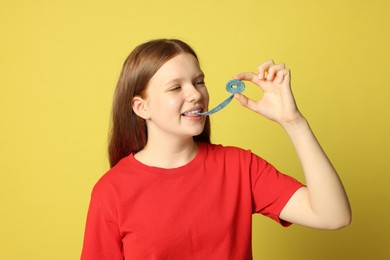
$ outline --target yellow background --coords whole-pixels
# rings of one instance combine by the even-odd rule
[[[0,259],[66,260],[79,258],[91,188],[97,180],[108,168],[106,147],[113,90],[123,61],[135,45],[150,39],[162,37],[178,37],[190,43],[199,54],[211,97],[211,108],[226,97],[224,85],[235,73],[256,70],[258,64],[271,58],[278,62],[284,62],[291,68],[293,89],[300,109],[308,119],[318,138],[339,172],[348,192],[353,208],[353,224],[341,231],[318,231],[294,225],[286,230],[263,216],[255,216],[253,227],[253,250],[255,259],[390,259],[390,199],[389,178],[390,44],[390,3],[384,0],[270,1],[250,0],[232,1],[186,0],[142,1],[19,0],[11,1],[0,1]],[[249,148],[273,163],[281,170],[302,180],[302,173],[292,147],[286,135],[280,127],[241,107],[236,101],[212,117],[212,142]],[[248,85],[245,93],[257,99],[262,93],[252,85]]]

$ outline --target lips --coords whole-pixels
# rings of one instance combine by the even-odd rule
[[[184,116],[188,116],[192,115],[194,116],[198,114],[196,113],[202,112],[202,109],[194,109],[187,111],[181,114]]]

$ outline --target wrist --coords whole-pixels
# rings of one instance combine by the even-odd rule
[[[306,119],[303,115],[299,113],[299,115],[293,120],[288,121],[281,123],[282,126],[288,134],[292,134],[301,132],[303,129],[303,131],[308,129],[309,127],[309,125]]]

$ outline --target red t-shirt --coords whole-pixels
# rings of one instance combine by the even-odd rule
[[[279,219],[279,214],[294,192],[302,186],[298,181],[279,172],[267,162],[249,151],[238,148],[200,143],[198,153],[192,161],[182,167],[167,169],[147,166],[137,161],[132,154],[123,159],[97,182],[93,190],[87,220],[81,260],[105,260],[134,259],[138,260],[161,259],[240,259],[252,259],[251,236],[252,213],[261,213],[286,226],[290,224]]]

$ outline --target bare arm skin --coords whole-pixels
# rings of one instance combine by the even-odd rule
[[[284,129],[290,138],[299,158],[305,176],[306,186],[300,189],[293,195],[280,214],[280,218],[290,222],[314,228],[323,229],[338,229],[349,225],[351,218],[351,208],[344,188],[336,171],[318,142],[307,121],[298,109],[292,93],[290,81],[290,71],[286,69],[284,64],[276,64],[271,60],[261,64],[258,68],[258,74],[249,72],[236,75],[234,78],[240,80],[249,81],[260,87],[264,92],[263,97],[257,101],[252,100],[242,94],[235,94],[235,98],[244,106],[251,110],[264,116],[269,119],[279,123]]]

